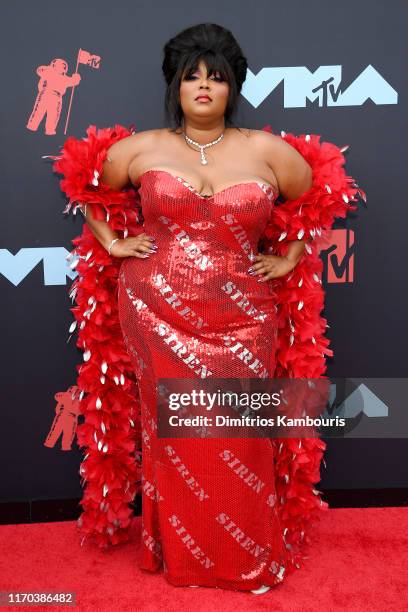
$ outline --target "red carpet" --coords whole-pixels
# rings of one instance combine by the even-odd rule
[[[204,588],[173,587],[166,582],[162,575],[141,572],[137,566],[140,519],[134,519],[131,542],[103,552],[89,545],[81,547],[74,522],[0,526],[0,591],[43,591],[76,592],[77,609],[104,611],[153,611],[164,610],[168,612],[221,610],[225,612],[263,609],[286,612],[307,612],[343,610],[356,612],[366,608],[371,612],[388,610],[394,612],[408,610],[406,595],[408,584],[408,508],[370,508],[366,509],[334,509],[327,511],[316,529],[316,542],[309,550],[309,558],[302,569],[289,576],[288,580],[266,594],[257,596],[251,594]],[[54,609],[54,607],[13,607],[8,610]]]

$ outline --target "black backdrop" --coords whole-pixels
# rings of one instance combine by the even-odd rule
[[[269,123],[275,132],[316,133],[340,146],[349,145],[347,170],[366,191],[368,208],[335,227],[352,232],[355,250],[345,279],[329,277],[330,258],[324,252],[326,303],[325,315],[330,325],[328,333],[335,356],[327,362],[329,376],[403,377],[407,375],[407,278],[405,267],[408,221],[406,156],[405,152],[407,73],[405,65],[407,6],[402,0],[394,0],[391,7],[384,1],[363,0],[338,2],[304,1],[239,3],[208,0],[202,5],[189,1],[155,2],[120,0],[114,3],[105,0],[62,3],[38,0],[34,3],[9,0],[1,3],[2,91],[0,98],[2,139],[0,184],[2,208],[0,256],[1,324],[1,502],[34,499],[63,499],[81,496],[78,471],[81,454],[74,440],[70,452],[63,452],[60,439],[50,448],[43,446],[55,416],[55,394],[75,383],[76,365],[83,360],[73,337],[67,345],[72,318],[67,290],[76,274],[66,267],[65,257],[72,248],[70,240],[79,233],[83,217],[67,218],[61,213],[66,203],[49,162],[41,156],[56,154],[67,135],[83,136],[90,122],[100,127],[120,123],[141,130],[164,126],[163,102],[164,82],[161,73],[163,43],[185,27],[206,21],[216,22],[231,29],[248,57],[251,74],[244,87],[236,124],[260,129]],[[319,489],[406,487],[408,482],[404,459],[407,447],[405,439],[329,440]],[[74,72],[79,48],[100,57],[99,68],[80,64],[81,83],[75,88],[66,135],[64,131],[72,88],[66,90],[55,135],[45,134],[45,119],[32,131],[27,126],[38,92],[37,69],[60,57],[68,62],[68,76]],[[343,94],[334,104],[335,95],[311,94],[312,90],[330,77]]]

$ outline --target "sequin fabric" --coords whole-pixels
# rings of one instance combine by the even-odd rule
[[[288,554],[276,506],[273,442],[264,438],[192,439],[158,438],[156,388],[158,379],[164,377],[191,378],[268,378],[274,375],[277,332],[277,307],[271,281],[261,282],[247,272],[256,254],[259,241],[273,211],[277,195],[272,185],[255,182],[237,184],[205,198],[182,178],[161,170],[150,170],[140,177],[140,197],[146,234],[154,236],[158,249],[146,259],[130,257],[123,260],[119,273],[118,300],[120,323],[126,348],[138,379],[142,414],[142,541],[141,568],[153,572],[162,571],[170,583],[181,586],[194,585],[251,591],[263,585],[277,586],[284,578]]]

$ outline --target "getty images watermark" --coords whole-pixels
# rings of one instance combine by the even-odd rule
[[[157,399],[158,434],[159,438],[228,438],[291,437],[403,438],[408,437],[408,412],[404,407],[408,389],[408,378],[240,378],[214,378],[202,380],[195,378],[159,378],[156,389]]]

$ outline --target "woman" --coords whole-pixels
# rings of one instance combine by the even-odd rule
[[[300,565],[312,520],[328,507],[315,488],[325,444],[320,439],[216,438],[164,438],[157,436],[157,383],[159,378],[227,378],[321,377],[325,369],[325,355],[333,355],[323,334],[327,323],[320,316],[323,305],[318,247],[337,215],[345,217],[357,195],[366,196],[343,170],[343,154],[333,143],[320,144],[318,136],[273,135],[270,131],[229,127],[248,64],[230,31],[211,23],[186,29],[166,44],[163,70],[167,83],[166,112],[175,127],[132,133],[121,126],[98,131],[91,125],[84,140],[68,138],[53,168],[65,176],[60,187],[71,198],[66,211],[81,209],[86,219],[82,235],[74,240],[78,278],[71,289],[78,306],[72,309],[79,324],[78,345],[84,352],[84,364],[79,368],[78,387],[83,390],[84,423],[78,427],[78,442],[88,450],[80,471],[87,483],[79,526],[84,535],[94,536],[101,546],[127,539],[133,499],[139,482],[142,493],[141,569],[163,572],[169,582],[181,586],[210,586],[264,593]],[[137,467],[131,458],[136,446],[139,453]]]

